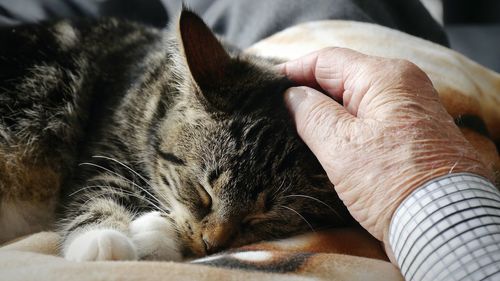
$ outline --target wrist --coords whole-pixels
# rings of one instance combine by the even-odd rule
[[[415,191],[403,201],[394,214],[385,243],[388,253],[394,253],[391,261],[397,265],[408,280],[440,280],[445,277],[452,280],[457,280],[466,276],[471,280],[479,280],[478,276],[486,275],[498,265],[491,262],[492,258],[500,261],[498,253],[500,238],[500,218],[497,211],[500,207],[500,194],[494,185],[484,178],[474,174],[466,173],[456,173],[443,176],[426,183]]]
[[[450,174],[450,168],[446,167],[438,168],[428,172],[424,172],[418,173],[412,177],[402,181],[410,188],[398,188],[399,192],[394,198],[396,198],[391,206],[387,207],[382,216],[384,219],[380,221],[380,226],[381,240],[386,246],[386,251],[390,250],[390,229],[396,212],[408,198],[420,190],[433,183],[443,178],[458,176],[464,174],[487,179],[484,175],[484,169],[481,165],[474,169],[472,167],[470,163],[466,166],[464,165],[459,167]],[[477,173],[473,171],[478,171]]]
[[[405,199],[416,190],[436,179],[450,174],[469,173],[483,177],[493,182],[492,172],[479,160],[479,156],[473,148],[467,149],[468,143],[460,145],[451,143],[447,146],[443,144],[435,147],[445,147],[440,151],[435,151],[426,154],[420,157],[415,157],[411,167],[400,173],[393,182],[400,183],[389,191],[391,191],[389,198],[393,198],[385,208],[378,226],[384,243],[388,243],[388,234],[391,221],[395,212]]]

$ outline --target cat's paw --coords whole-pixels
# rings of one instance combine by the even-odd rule
[[[135,247],[131,239],[119,231],[111,229],[97,229],[84,232],[80,234],[72,240],[64,252],[64,255],[66,259],[74,261],[97,261],[120,260],[137,260],[137,255]]]
[[[180,261],[182,258],[176,232],[172,223],[159,212],[149,212],[135,219],[130,225],[130,231],[133,242],[137,247],[138,255],[141,259],[154,260]]]

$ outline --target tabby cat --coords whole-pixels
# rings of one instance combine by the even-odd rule
[[[77,261],[150,259],[177,260],[204,255],[226,248],[265,239],[277,238],[319,227],[346,223],[348,214],[316,159],[298,137],[284,105],[282,94],[292,83],[277,73],[270,62],[226,50],[199,17],[184,9],[175,28],[164,31],[122,20],[104,19],[97,21],[64,21],[1,29],[0,37],[0,239],[4,240],[35,231],[57,227],[63,239],[62,253],[66,258]]]

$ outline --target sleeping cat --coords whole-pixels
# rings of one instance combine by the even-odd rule
[[[65,21],[4,29],[0,31],[0,179],[0,241],[24,234],[57,226],[63,238],[62,252],[66,258],[77,261],[150,259],[177,260],[204,255],[227,248],[265,239],[273,239],[329,225],[341,225],[351,220],[318,162],[297,135],[283,102],[282,93],[292,83],[274,70],[270,62],[234,53],[229,54],[199,17],[184,9],[174,30],[164,31],[134,23],[112,19],[72,22]]]

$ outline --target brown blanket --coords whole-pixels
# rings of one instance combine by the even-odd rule
[[[340,229],[324,232],[316,232],[279,241],[259,243],[186,263],[162,262],[98,262],[78,263],[67,261],[58,256],[59,236],[50,232],[42,232],[11,243],[0,248],[0,281],[29,280],[125,280],[288,280],[382,280],[387,281],[403,280],[397,268],[388,262],[378,242],[360,229]],[[406,34],[371,24],[340,21],[328,21],[305,24],[290,28],[258,43],[247,51],[254,54],[284,59],[290,59],[327,46],[343,46],[378,56],[405,58],[414,62],[427,72],[439,93],[443,104],[453,117],[472,116],[484,124],[489,134],[480,133],[474,126],[462,129],[464,133],[480,153],[485,164],[497,173],[500,166],[499,156],[494,143],[500,144],[500,75],[491,71],[448,49]]]
[[[58,255],[59,236],[52,232],[42,232],[17,241],[0,248],[0,280],[75,280],[79,281],[90,280],[220,280],[377,280],[385,281],[402,280],[399,270],[388,262],[379,259],[385,258],[379,243],[360,230],[338,230],[336,231],[313,233],[284,240],[254,245],[186,263],[160,262],[90,262],[80,263],[68,261]],[[354,255],[367,255],[373,258],[353,256]]]

